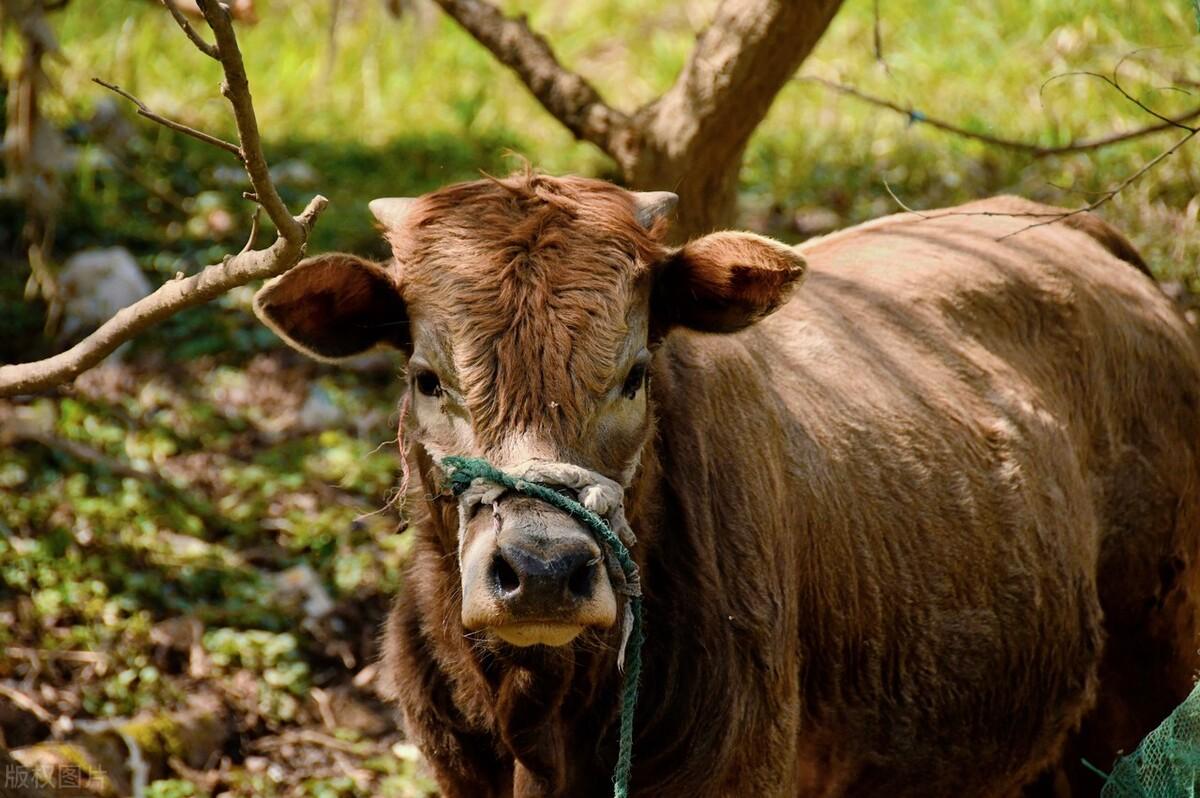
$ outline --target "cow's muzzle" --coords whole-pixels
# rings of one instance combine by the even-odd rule
[[[465,538],[461,549],[462,621],[466,630],[489,630],[504,641],[517,646],[568,644],[586,628],[609,628],[616,623],[617,603],[600,546],[580,524],[569,516],[537,500],[509,493],[486,505],[480,504],[465,525]]]

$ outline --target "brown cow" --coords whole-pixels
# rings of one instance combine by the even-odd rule
[[[612,584],[596,542],[563,513],[514,494],[491,495],[464,510],[443,488],[442,456],[481,455],[503,469],[571,469],[620,484],[641,570],[647,638],[634,750],[633,792],[640,796],[1000,796],[1031,792],[1095,794],[1100,781],[1077,766],[1081,757],[1106,767],[1186,695],[1197,661],[1196,559],[1200,518],[1200,358],[1189,327],[1144,273],[1133,247],[1098,219],[1080,216],[1016,233],[1054,210],[1008,197],[929,214],[893,216],[793,248],[748,233],[714,233],[674,250],[663,244],[670,195],[635,195],[597,180],[524,175],[452,186],[417,199],[372,202],[395,254],[386,266],[335,253],[306,261],[259,293],[259,315],[301,350],[335,359],[387,342],[409,354],[404,435],[428,515],[417,524],[407,583],[387,628],[386,664],[408,727],[448,796],[599,796],[610,794],[621,678],[615,663],[624,597]]]

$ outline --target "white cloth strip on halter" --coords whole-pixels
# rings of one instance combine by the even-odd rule
[[[605,520],[623,543],[629,548],[635,544],[636,538],[624,514],[624,490],[620,484],[596,472],[568,463],[530,460],[506,472],[515,478],[544,485],[565,487],[576,491],[580,504]],[[460,554],[465,536],[467,522],[477,505],[494,503],[508,489],[478,477],[459,497],[459,540]]]

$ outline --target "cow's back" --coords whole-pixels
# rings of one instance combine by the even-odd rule
[[[1010,234],[1040,219],[987,214],[1054,210],[1001,198],[937,214],[937,218],[892,217],[806,244],[810,276],[789,305],[750,331],[728,339],[675,335],[668,346],[667,401],[688,405],[663,412],[664,465],[677,493],[710,491],[709,516],[690,520],[721,536],[723,567],[732,573],[765,556],[772,566],[736,608],[741,618],[761,614],[761,629],[800,663],[791,676],[778,676],[771,695],[796,695],[793,726],[801,739],[794,761],[797,782],[858,794],[992,794],[1012,789],[1055,760],[1066,736],[1089,710],[1103,682],[1127,678],[1111,655],[1104,659],[1101,604],[1112,646],[1134,644],[1121,629],[1149,627],[1145,643],[1169,647],[1194,632],[1191,598],[1178,588],[1194,580],[1200,369],[1190,330],[1153,284],[1096,231],[1056,224]],[[1121,746],[1180,694],[1190,676],[1191,660],[1172,651],[1155,661],[1168,670],[1142,717],[1122,717]],[[760,475],[732,486],[720,478],[728,471]],[[746,542],[733,539],[734,528],[756,530]],[[767,661],[764,672],[784,674],[783,663]]]

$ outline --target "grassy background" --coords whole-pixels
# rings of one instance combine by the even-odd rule
[[[189,692],[214,689],[238,710],[238,735],[207,779],[161,781],[153,795],[409,796],[430,788],[396,735],[324,717],[313,690],[345,691],[383,715],[363,674],[375,653],[374,632],[399,576],[406,545],[403,514],[386,505],[394,475],[395,381],[388,369],[349,374],[294,357],[245,313],[249,289],[165,323],[131,349],[124,361],[88,375],[72,390],[18,404],[0,403],[0,426],[16,417],[54,440],[85,444],[103,457],[82,460],[63,445],[25,440],[0,449],[0,681],[27,693],[60,718],[114,717],[178,707]],[[485,171],[505,172],[516,152],[547,171],[611,175],[613,165],[592,146],[575,142],[490,55],[430,6],[417,5],[395,20],[375,0],[345,0],[333,50],[328,0],[259,0],[260,24],[239,30],[269,159],[301,167],[281,187],[294,210],[318,190],[333,200],[316,231],[313,251],[335,248],[382,254],[364,204],[379,195],[414,194]],[[974,130],[1047,145],[1139,127],[1154,121],[1095,79],[1045,80],[1076,69],[1110,73],[1124,54],[1150,47],[1121,68],[1129,91],[1166,113],[1179,113],[1200,97],[1163,87],[1199,80],[1197,25],[1187,0],[882,0],[884,68],[875,58],[873,0],[849,0],[802,73],[839,80]],[[118,83],[162,113],[226,136],[233,134],[226,106],[217,93],[218,66],[193,50],[159,6],[146,0],[76,2],[52,18],[67,60],[51,69],[60,89],[47,103],[49,115],[74,139],[79,167],[66,173],[56,255],[103,244],[128,246],[154,281],[199,268],[242,246],[250,216],[229,156],[138,119],[116,169],[99,144],[75,128],[109,94],[89,81],[93,75]],[[896,210],[883,181],[914,208],[935,207],[998,192],[1015,192],[1064,205],[1078,205],[1129,175],[1180,135],[1172,131],[1092,153],[1037,160],[945,134],[799,80],[786,88],[749,147],[742,177],[743,225],[796,239],[795,217],[819,211],[846,224]],[[716,3],[649,0],[505,3],[549,36],[566,64],[592,79],[612,103],[629,111],[668,87]],[[1159,276],[1199,286],[1200,145],[1185,148],[1105,207],[1102,214],[1131,234]],[[0,362],[28,359],[52,348],[41,332],[44,305],[22,299],[26,272],[16,240],[24,208],[0,199]],[[310,567],[337,609],[316,620],[279,585],[302,566]],[[173,651],[169,631],[182,618],[201,623],[204,668]],[[297,730],[317,727],[350,747],[354,768],[294,739]],[[181,491],[113,473],[104,459],[160,473]],[[11,34],[1,57],[7,75],[18,56]],[[278,779],[264,762],[286,762],[291,777]],[[103,659],[72,659],[81,650]]]
[[[263,128],[274,158],[300,156],[317,168],[319,189],[335,202],[317,233],[321,247],[365,247],[371,236],[363,201],[377,195],[417,193],[489,169],[504,170],[504,151],[511,148],[547,171],[609,175],[613,165],[591,145],[578,143],[537,105],[515,78],[445,16],[422,4],[396,21],[377,2],[344,0],[335,50],[330,47],[330,1],[267,3],[259,25],[243,30],[242,39]],[[801,73],[839,79],[960,125],[1046,145],[1140,126],[1152,120],[1099,81],[1074,77],[1038,90],[1049,77],[1080,69],[1109,73],[1121,57],[1140,48],[1157,47],[1126,64],[1123,71],[1133,92],[1169,113],[1197,101],[1182,92],[1160,90],[1184,77],[1200,78],[1195,20],[1186,0],[1149,3],[1132,0],[964,0],[960,2],[883,1],[881,27],[887,70],[874,60],[872,0],[849,0]],[[743,182],[750,206],[827,207],[850,223],[896,209],[881,187],[884,178],[912,205],[946,204],[1009,189],[1070,205],[1123,177],[1163,147],[1169,134],[1091,154],[1037,162],[942,134],[814,85],[796,83],[786,88],[750,145]],[[62,72],[63,114],[88,108],[105,91],[87,81],[93,74],[121,84],[157,109],[209,130],[232,132],[226,106],[216,92],[218,65],[193,51],[161,11],[150,3],[128,0],[69,9],[59,25],[70,63]],[[629,111],[656,96],[673,80],[716,2],[593,0],[564,3],[507,2],[507,10],[525,12],[555,45],[565,64],[591,79],[612,103]],[[1170,247],[1143,206],[1161,201],[1182,212],[1195,192],[1195,153],[1185,152],[1108,212],[1139,235],[1160,269],[1174,273],[1197,252]],[[176,137],[163,133],[147,158],[169,159]]]

